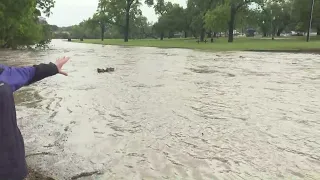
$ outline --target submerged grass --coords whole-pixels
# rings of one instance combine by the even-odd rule
[[[320,53],[320,37],[315,37],[311,37],[311,42],[306,42],[304,37],[287,37],[275,38],[275,40],[271,40],[271,38],[248,38],[244,37],[236,38],[233,43],[228,43],[226,38],[221,38],[215,39],[213,43],[208,42],[206,43],[202,42],[198,44],[195,39],[185,39],[181,38],[177,39],[166,39],[162,41],[155,39],[142,39],[130,40],[126,43],[121,39],[107,39],[103,41],[96,39],[86,39],[82,42],[78,40],[73,40],[73,42],[87,43],[96,44],[111,45],[130,46],[155,47],[164,48],[182,48],[203,50],[216,51],[249,51],[247,50],[256,51],[295,51],[316,52]]]
[[[24,180],[56,180],[50,177],[45,176],[45,175],[30,168],[28,168],[29,173],[26,179]]]

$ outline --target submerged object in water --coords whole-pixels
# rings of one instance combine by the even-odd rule
[[[110,68],[112,67],[104,69],[97,68],[97,72],[99,73],[112,72],[116,69],[114,68]]]

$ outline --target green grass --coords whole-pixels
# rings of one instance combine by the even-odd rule
[[[206,42],[208,43],[197,43],[195,39],[165,39],[162,41],[155,39],[130,40],[126,43],[119,39],[107,39],[103,41],[96,39],[86,39],[82,42],[78,40],[73,40],[73,42],[109,45],[132,46],[156,47],[163,48],[182,48],[203,50],[216,51],[240,51],[247,50],[262,51],[260,50],[269,51],[307,51],[320,52],[320,37],[311,37],[311,42],[306,42],[304,37],[299,37],[281,38],[273,40],[270,38],[248,38],[244,37],[236,38],[233,43],[228,43],[226,38],[222,38],[216,39],[214,43]]]

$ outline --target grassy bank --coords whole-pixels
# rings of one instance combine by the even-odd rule
[[[236,38],[233,43],[228,43],[226,38],[215,39],[214,43],[206,42],[208,43],[197,43],[195,39],[166,39],[162,41],[154,39],[129,40],[129,42],[125,43],[120,39],[107,39],[103,41],[96,39],[86,39],[82,42],[78,40],[73,40],[73,42],[110,45],[140,46],[149,47],[172,48],[181,48],[194,49],[216,51],[241,51],[245,50],[262,51],[282,51],[289,52],[293,51],[314,52],[320,53],[320,37],[312,37],[311,41],[307,43],[304,37],[276,38],[274,41],[269,38],[248,38],[242,37],[240,38]]]

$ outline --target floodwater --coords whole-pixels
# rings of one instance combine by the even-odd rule
[[[57,179],[119,179],[138,180],[142,179],[199,180],[226,180],[257,179],[270,180],[278,179],[303,180],[320,179],[320,56],[305,54],[236,52],[213,53],[179,49],[138,48],[70,43],[56,40],[52,44],[52,50],[41,52],[15,51],[0,51],[0,61],[5,64],[24,65],[54,61],[58,57],[66,55],[73,59],[64,67],[70,76],[57,75],[22,89],[15,94],[20,127],[25,139],[28,163],[34,168]],[[96,68],[115,67],[115,72],[98,74]]]

